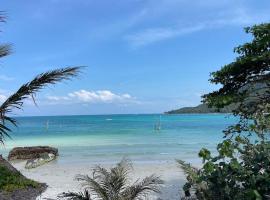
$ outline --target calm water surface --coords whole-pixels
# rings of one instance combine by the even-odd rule
[[[61,155],[57,162],[65,163],[98,162],[106,162],[112,160],[120,160],[124,155],[135,161],[165,161],[178,158],[193,162],[198,162],[197,153],[203,147],[214,149],[215,145],[222,140],[222,130],[236,121],[233,116],[221,114],[204,114],[170,115],[113,115],[69,116],[27,117],[18,118],[19,128],[13,128],[12,136],[13,140],[7,140],[5,149],[0,150],[5,156],[12,147],[19,146],[48,145],[58,147]],[[160,130],[155,129],[160,126]]]

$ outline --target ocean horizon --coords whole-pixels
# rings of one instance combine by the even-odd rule
[[[95,163],[119,161],[122,157],[127,157],[133,161],[138,162],[149,162],[162,161],[166,162],[171,160],[180,159],[196,164],[201,162],[198,157],[198,153],[201,148],[207,148],[214,151],[217,143],[221,142],[223,137],[222,131],[229,125],[233,124],[236,119],[229,114],[180,114],[176,115],[158,114],[113,114],[109,115],[81,115],[59,116],[34,116],[30,117],[26,116],[16,118],[19,124],[17,128],[12,128],[11,139],[7,139],[5,145],[1,150],[4,156],[7,156],[9,150],[14,147],[23,146],[30,146],[45,145],[57,147],[60,155],[57,162],[64,164],[85,163],[90,162]]]

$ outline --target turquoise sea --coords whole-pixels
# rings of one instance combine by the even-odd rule
[[[18,117],[19,126],[13,129],[12,140],[7,139],[5,147],[0,150],[5,156],[11,148],[17,146],[48,145],[59,148],[60,157],[57,162],[64,163],[101,162],[120,160],[124,155],[134,161],[140,161],[147,162],[172,160],[177,158],[192,162],[200,162],[197,155],[200,148],[205,147],[214,150],[217,143],[221,141],[223,136],[222,130],[236,121],[234,117],[227,114],[196,114],[166,115],[151,114],[147,115],[100,115],[78,116],[53,116],[31,117]]]

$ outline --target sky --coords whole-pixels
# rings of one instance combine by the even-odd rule
[[[199,104],[201,100],[201,95],[213,91],[220,86],[209,84],[210,73],[233,61],[237,55],[233,52],[233,48],[252,39],[243,31],[243,27],[250,26],[257,23],[270,22],[270,0],[117,0],[13,0],[1,0],[0,10],[5,11],[8,17],[7,23],[0,25],[0,42],[13,44],[13,54],[0,60],[0,102],[4,100],[24,83],[30,80],[40,73],[53,69],[70,66],[86,66],[79,77],[44,89],[36,95],[38,106],[35,106],[31,100],[26,100],[23,111],[15,111],[16,115],[66,115],[148,113],[158,113],[186,106],[194,106]]]

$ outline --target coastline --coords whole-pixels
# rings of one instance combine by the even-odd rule
[[[24,168],[25,162],[13,162],[13,164],[22,174],[31,179],[48,184],[48,188],[37,200],[46,199],[56,199],[57,195],[63,192],[71,191],[76,192],[80,191],[79,183],[73,180],[76,174],[86,174],[91,175],[91,168],[97,165],[109,168],[118,162],[125,156],[132,161],[134,168],[131,178],[133,181],[141,179],[154,173],[162,178],[165,182],[162,192],[159,196],[153,196],[148,199],[153,200],[161,199],[163,200],[180,199],[182,187],[186,180],[184,175],[174,159],[180,159],[190,163],[195,166],[201,166],[201,161],[198,157],[199,150],[204,147],[214,151],[218,141],[222,140],[221,130],[235,121],[235,119],[224,120],[226,116],[222,114],[184,114],[182,115],[163,115],[160,120],[160,115],[114,115],[98,116],[28,117],[19,118],[20,127],[14,130],[13,135],[13,139],[6,142],[5,148],[2,152],[4,156],[7,156],[9,150],[14,147],[34,146],[38,145],[56,147],[59,151],[59,156],[56,160],[37,168],[28,170]],[[154,130],[155,124],[159,123],[159,119],[161,126],[161,130]],[[46,129],[46,124],[49,120],[49,125]]]

